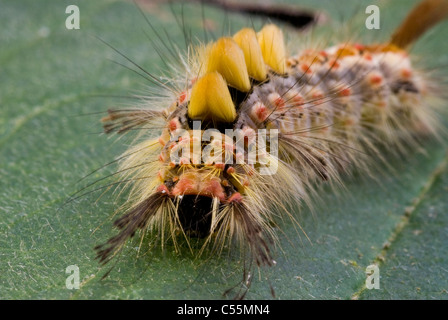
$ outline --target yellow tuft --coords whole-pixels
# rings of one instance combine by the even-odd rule
[[[285,62],[286,60],[286,53],[283,35],[282,31],[276,26],[272,24],[264,26],[262,30],[258,33],[258,41],[261,48],[262,53],[264,60],[268,66],[272,68],[276,72],[280,74],[284,74],[286,70]]]
[[[261,49],[257,39],[257,36],[254,30],[250,28],[244,28],[235,34],[233,38],[243,51],[247,67],[248,73],[251,77],[259,81],[264,81],[266,78],[266,68]]]
[[[188,108],[188,115],[191,119],[210,120],[222,122],[233,122],[236,117],[236,110],[234,105],[226,82],[219,72],[212,72],[207,74],[197,80],[192,89],[190,101]]]
[[[232,38],[224,37],[217,40],[211,47],[208,53],[207,65],[206,66],[206,73],[217,71],[222,75],[229,85],[241,91],[246,92],[250,90],[251,86],[246,65],[245,58],[243,51]]]

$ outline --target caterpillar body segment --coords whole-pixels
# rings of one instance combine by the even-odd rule
[[[193,52],[189,80],[169,107],[162,111],[142,110],[133,111],[111,110],[103,121],[106,132],[123,132],[152,122],[165,123],[160,137],[139,143],[126,153],[119,169],[125,181],[129,181],[129,202],[123,207],[125,214],[114,223],[121,232],[96,249],[101,262],[108,262],[138,230],[159,230],[162,239],[176,241],[177,236],[205,238],[204,247],[211,244],[216,253],[235,243],[248,252],[249,265],[253,262],[258,266],[271,266],[275,264],[272,248],[277,239],[272,223],[278,219],[288,219],[297,224],[295,217],[287,210],[288,204],[311,205],[310,196],[315,185],[325,181],[340,183],[342,173],[355,167],[368,170],[367,155],[377,155],[377,149],[382,143],[398,150],[405,144],[416,144],[418,135],[437,135],[439,126],[431,100],[433,90],[423,71],[414,68],[406,48],[410,40],[399,40],[408,35],[398,29],[390,43],[378,44],[344,43],[325,48],[302,49],[287,56],[282,32],[276,25],[268,24],[258,31],[248,28],[242,29],[230,37],[224,37]]]

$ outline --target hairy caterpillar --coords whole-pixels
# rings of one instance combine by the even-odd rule
[[[153,108],[126,110],[111,110],[103,120],[106,132],[125,132],[154,123],[167,123],[160,139],[145,139],[125,154],[119,171],[130,186],[129,202],[123,206],[124,215],[114,223],[121,231],[107,243],[97,248],[99,261],[107,263],[138,230],[159,230],[163,242],[180,237],[204,237],[206,245],[211,244],[217,253],[229,242],[235,241],[249,252],[248,260],[259,266],[269,266],[275,263],[270,247],[276,239],[276,230],[270,224],[277,219],[295,219],[286,209],[285,203],[307,203],[314,186],[322,181],[339,182],[341,173],[357,166],[368,171],[368,164],[365,154],[376,155],[378,146],[383,143],[398,148],[403,148],[403,143],[416,144],[419,135],[437,135],[439,125],[434,113],[435,104],[427,102],[434,92],[429,80],[411,64],[406,48],[418,35],[412,32],[406,23],[395,33],[390,43],[374,45],[369,44],[345,43],[327,48],[307,49],[287,58],[281,30],[273,25],[267,25],[257,33],[250,29],[244,29],[231,37],[224,37],[207,46],[194,48],[187,61],[187,84],[184,78],[173,81],[177,100],[161,112]],[[243,152],[233,154],[228,163],[219,163],[218,159],[203,159],[198,163],[189,158],[172,161],[173,150],[194,149],[195,133],[215,128],[222,134],[228,129],[242,130],[245,134]],[[262,175],[259,171],[263,164],[236,163],[238,159],[247,160],[250,146],[257,148],[259,134],[262,129],[278,129],[278,167],[275,175]],[[176,133],[182,128],[189,134],[180,140]],[[201,122],[200,130],[194,127],[194,119]],[[201,145],[201,152],[212,143]],[[428,17],[435,14],[433,10],[427,12]],[[227,156],[225,144],[222,154]]]

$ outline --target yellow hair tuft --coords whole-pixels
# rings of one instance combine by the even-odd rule
[[[221,74],[215,71],[215,72],[208,73],[198,80],[193,87],[191,95],[190,103],[188,107],[188,115],[191,119],[210,120],[222,122],[233,122],[237,115],[227,84]]]
[[[217,71],[222,75],[229,85],[241,91],[246,92],[250,90],[251,86],[247,69],[244,52],[232,38],[226,37],[222,37],[213,44],[209,50],[207,60],[206,69],[206,73]]]
[[[244,28],[235,34],[233,38],[243,51],[247,67],[248,73],[251,77],[259,81],[264,81],[267,75],[266,68],[261,49],[257,39],[257,36],[254,30],[250,28]]]
[[[276,26],[272,24],[268,25],[264,26],[262,30],[258,34],[258,41],[261,48],[262,53],[264,60],[268,66],[272,68],[276,72],[283,75],[286,71],[286,53],[283,35],[282,31]]]

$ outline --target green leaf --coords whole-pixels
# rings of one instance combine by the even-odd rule
[[[76,183],[79,179],[112,160],[126,149],[129,139],[110,139],[101,134],[100,115],[109,107],[132,105],[133,101],[119,96],[148,92],[148,82],[134,73],[110,61],[128,62],[96,37],[112,45],[148,71],[157,74],[163,63],[146,36],[155,37],[133,2],[76,0],[62,1],[2,0],[0,14],[0,71],[0,271],[0,299],[221,299],[224,291],[237,284],[241,276],[241,262],[231,257],[196,257],[183,248],[178,255],[170,245],[163,251],[137,252],[138,239],[129,242],[108,278],[100,280],[108,268],[101,268],[94,258],[93,246],[105,242],[113,233],[110,217],[126,196],[99,197],[102,192],[88,194],[69,204],[63,204],[73,192],[94,181],[114,172],[113,165],[94,173],[85,181]],[[448,283],[446,195],[448,180],[445,149],[437,143],[428,142],[426,155],[411,151],[407,159],[390,159],[395,172],[379,174],[376,178],[347,178],[347,189],[336,193],[328,188],[322,188],[320,204],[314,212],[294,208],[310,241],[292,226],[284,223],[279,231],[281,247],[276,252],[276,266],[257,275],[247,297],[251,299],[272,299],[269,282],[280,299],[320,299],[447,298]],[[366,2],[347,2],[347,12],[328,1],[316,3],[309,0],[299,2],[304,6],[326,10],[328,23],[318,28],[324,33],[330,31],[332,19],[353,17],[364,40],[386,39],[411,6],[409,1],[384,1],[380,4],[382,24],[380,31],[367,31],[364,26]],[[424,37],[414,49],[425,65],[438,66],[448,63],[445,35],[448,30],[446,24],[437,27]],[[163,30],[167,30],[172,42],[182,48],[184,34],[177,25],[167,4],[142,5],[151,23],[164,39],[168,40]],[[222,29],[235,31],[247,24],[247,16],[232,14],[225,19],[220,10],[204,7],[205,15],[217,36]],[[197,37],[203,37],[201,6],[192,5],[173,5],[173,9]],[[65,29],[65,7],[73,4],[80,8],[81,20],[80,30]],[[367,290],[365,268],[372,263],[379,263],[381,286],[379,290]],[[71,265],[80,267],[81,289],[68,290],[66,268]],[[257,26],[263,22],[259,19],[253,19]]]

